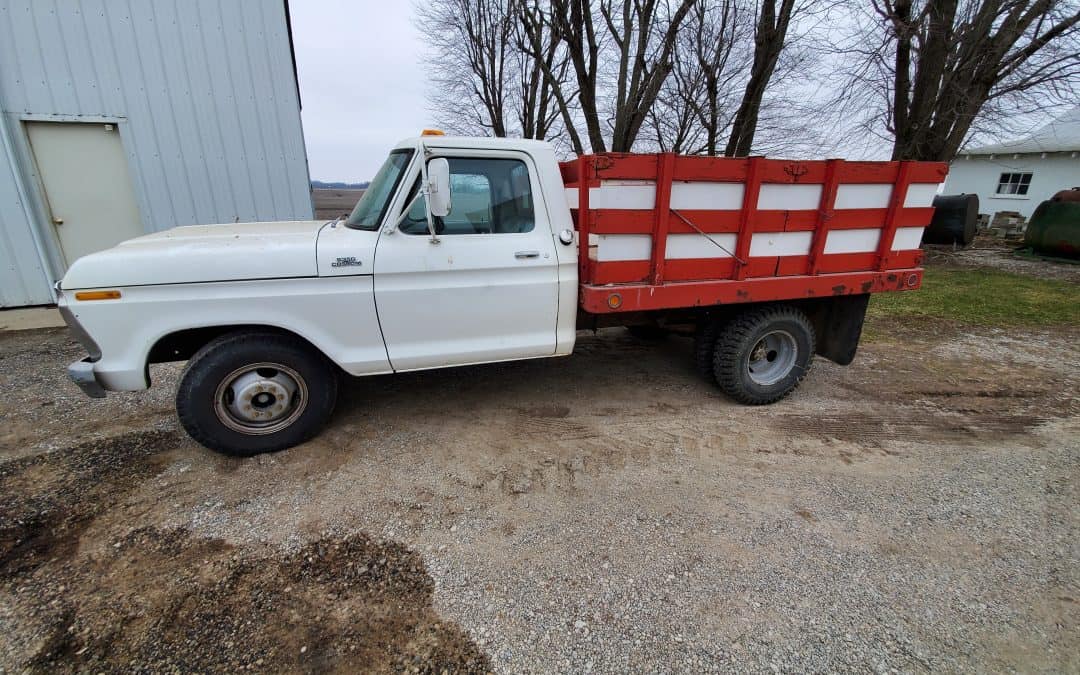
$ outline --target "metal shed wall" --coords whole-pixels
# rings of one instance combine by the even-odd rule
[[[8,153],[0,151],[0,307],[22,306],[52,302],[53,298],[49,286],[49,276],[43,267],[26,214],[24,201],[19,193],[13,164],[6,159]]]
[[[28,120],[115,122],[121,134],[145,230],[150,233],[183,224],[270,220],[311,219],[313,212],[285,3],[281,0],[0,0],[0,97],[7,164],[12,160],[28,204],[23,204],[10,165],[0,168],[0,249],[0,306],[52,302],[49,281],[62,273],[62,264],[50,247],[51,233],[39,224],[47,222],[22,123]]]

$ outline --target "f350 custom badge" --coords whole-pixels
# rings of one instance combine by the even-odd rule
[[[362,266],[362,262],[358,260],[355,256],[351,256],[347,257],[339,257],[330,265],[333,267]]]

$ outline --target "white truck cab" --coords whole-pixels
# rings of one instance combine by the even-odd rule
[[[181,421],[194,438],[214,449],[239,455],[290,447],[315,433],[332,411],[338,369],[355,376],[570,354],[574,344],[577,315],[577,244],[556,157],[549,143],[525,140],[458,138],[434,135],[401,141],[393,150],[350,215],[331,222],[281,222],[188,226],[140,237],[76,261],[58,286],[60,311],[91,356],[70,366],[71,377],[91,396],[104,396],[106,390],[138,391],[150,387],[148,363],[190,358],[176,398]],[[428,166],[440,167],[428,177]]]

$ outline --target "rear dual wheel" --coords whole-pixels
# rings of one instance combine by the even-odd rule
[[[700,324],[694,339],[694,348],[695,368],[699,374],[711,383],[716,384],[713,363],[717,338],[723,329],[725,323],[720,319],[709,318]]]
[[[713,323],[707,325],[700,331],[695,350],[700,369],[711,365],[711,377],[725,394],[744,404],[759,405],[772,403],[785,397],[796,389],[810,369],[816,346],[813,326],[802,311],[787,305],[776,305],[751,309],[733,317],[723,324]]]

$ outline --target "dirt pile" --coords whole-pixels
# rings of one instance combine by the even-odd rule
[[[177,434],[148,431],[0,464],[0,607],[0,624],[19,625],[18,639],[6,643],[0,662],[14,669],[135,672],[273,670],[333,671],[483,672],[490,669],[486,658],[458,627],[440,620],[431,607],[433,584],[420,556],[401,545],[376,541],[362,534],[323,537],[292,553],[276,555],[271,549],[238,548],[217,540],[198,538],[185,529],[122,529],[104,515],[124,510],[126,494],[160,467],[164,456],[180,442]]]

